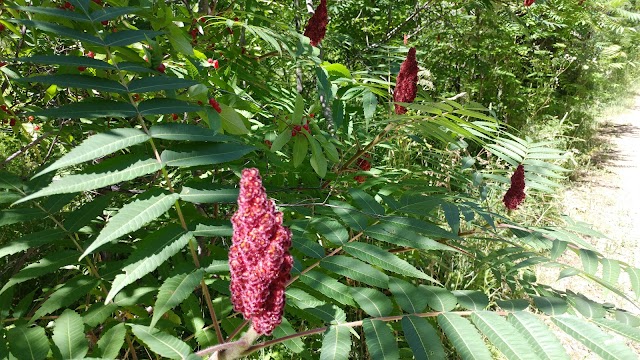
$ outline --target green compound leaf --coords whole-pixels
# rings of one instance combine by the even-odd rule
[[[476,311],[484,310],[489,304],[489,300],[487,296],[483,293],[479,291],[469,290],[457,290],[452,292],[456,297],[459,305],[466,309]]]
[[[153,328],[157,322],[165,312],[173,308],[178,305],[188,297],[198,285],[202,279],[204,274],[204,269],[199,269],[189,274],[180,274],[167,279],[161,286],[158,292],[157,298],[150,327]]]
[[[125,339],[126,332],[126,328],[124,323],[118,323],[103,334],[97,342],[99,353],[100,359],[115,359],[117,358],[124,343]]]
[[[79,145],[75,147],[61,158],[34,176],[37,177],[49,172],[65,167],[74,165],[100,158],[118,151],[144,142],[150,139],[149,135],[140,130],[131,128],[121,128],[119,129],[113,129],[106,132],[97,134],[90,137],[85,140]]]
[[[579,249],[579,253],[582,263],[584,271],[593,276],[596,272],[599,264],[597,255],[594,251],[583,249]]]
[[[348,226],[354,230],[361,231],[367,228],[370,217],[363,213],[357,209],[346,203],[337,201],[330,201],[329,203],[332,207],[332,211]]]
[[[64,266],[68,266],[77,262],[77,251],[61,251],[55,252],[25,267],[12,277],[8,281],[0,291],[0,295],[9,288],[15,285],[26,281],[52,272]]]
[[[595,325],[586,321],[570,316],[558,316],[552,318],[552,321],[561,329],[585,345],[595,353],[604,359],[628,360],[637,359],[637,355],[620,340],[602,331]]]
[[[96,198],[77,209],[67,216],[63,224],[65,229],[69,232],[75,232],[87,225],[97,217],[103,214],[103,212],[110,203],[115,194],[107,194]]]
[[[95,11],[90,14],[91,21],[95,23],[111,20],[118,17],[122,15],[131,14],[141,11],[143,9],[136,7],[106,7]]]
[[[91,327],[95,327],[102,323],[116,311],[118,305],[111,303],[106,305],[101,303],[94,303],[83,315],[83,319],[84,323]]]
[[[164,33],[159,31],[143,30],[125,30],[113,33],[109,33],[104,39],[104,45],[109,46],[124,46],[129,45],[149,39],[152,39],[159,35]]]
[[[390,360],[399,359],[399,355],[398,346],[392,331],[385,321],[365,319],[363,322],[363,327],[365,335],[365,339],[371,360]]]
[[[151,191],[141,198],[123,206],[117,214],[113,216],[97,237],[85,251],[80,258],[82,258],[98,249],[100,247],[142,227],[162,215],[171,208],[179,197],[179,194],[173,194],[159,193],[155,191]]]
[[[588,299],[579,295],[574,296],[572,295],[567,296],[567,297],[574,308],[578,310],[581,314],[587,318],[603,318],[606,314],[606,310],[602,305]]]
[[[464,360],[492,360],[492,356],[485,344],[482,338],[476,329],[467,319],[463,318],[458,315],[450,313],[438,314],[438,323],[451,342],[460,357]]]
[[[451,311],[456,307],[458,299],[453,293],[446,289],[441,287],[422,285],[418,286],[422,292],[423,291],[425,295],[426,301],[430,308],[436,311]]]
[[[400,308],[406,312],[411,313],[419,313],[423,311],[427,304],[426,299],[417,287],[403,280],[392,277],[389,280],[389,288]]]
[[[34,327],[28,327],[25,325],[21,324],[11,329],[7,333],[7,338],[9,345],[9,350],[13,356],[18,359],[41,360],[45,359],[49,351],[50,347],[44,328],[38,326]]]
[[[354,201],[361,210],[370,214],[375,215],[384,215],[385,211],[383,207],[370,195],[359,189],[350,189],[349,193]]]
[[[233,135],[239,135],[248,134],[249,132],[245,124],[243,119],[238,112],[237,112],[231,107],[224,104],[220,103],[220,105],[222,112],[218,115],[224,120],[222,123],[222,128],[229,133]]]
[[[557,297],[543,297],[533,296],[534,303],[538,309],[548,315],[560,315],[565,313],[568,309],[568,305],[565,300]]]
[[[375,113],[375,111],[377,104],[378,103],[377,98],[374,93],[367,89],[364,93],[363,96],[363,107],[364,115],[366,119],[371,119]]]
[[[62,308],[66,308],[82,296],[86,296],[87,293],[98,285],[98,280],[84,275],[80,275],[70,280],[61,287],[54,291],[33,315],[29,323],[32,323],[42,317]]]
[[[351,333],[348,327],[335,326],[331,326],[324,335],[319,360],[348,360],[352,343],[351,340]]]
[[[5,171],[0,171],[0,189],[8,189],[20,191],[24,185],[20,177]]]
[[[370,227],[365,231],[365,234],[381,241],[400,246],[404,246],[418,249],[431,250],[444,250],[455,251],[455,249],[437,242],[412,230],[401,224],[384,221]]]
[[[12,209],[0,210],[0,227],[3,226],[39,219],[45,218],[47,215],[47,213],[39,209],[35,208],[21,208],[19,209]],[[16,204],[22,201],[18,200]]]
[[[116,81],[98,77],[86,75],[70,74],[62,74],[58,75],[40,75],[18,79],[17,82],[32,83],[39,83],[49,85],[55,85],[61,88],[68,88],[91,89],[104,92],[121,93],[127,92],[127,89],[122,85]]]
[[[446,358],[443,346],[442,347],[440,336],[429,322],[425,319],[412,315],[407,315],[402,318],[401,323],[405,338],[411,349],[416,360],[445,360]]]
[[[194,236],[189,232],[185,232],[181,227],[171,224],[153,233],[143,240],[137,249],[127,260],[128,265],[123,268],[124,273],[116,276],[113,282],[112,287],[105,300],[105,303],[109,303],[123,288],[155,270],[168,259],[184,248]]]
[[[621,271],[620,264],[618,261],[605,258],[602,258],[601,261],[603,268],[602,276],[603,280],[612,284],[617,284],[619,276]]]
[[[105,172],[86,174],[70,175],[53,182],[45,188],[23,198],[16,203],[24,202],[33,199],[45,196],[66,193],[72,193],[92,190],[134,179],[138,177],[156,172],[162,168],[162,164],[158,163],[156,159],[148,159],[142,160],[138,157],[134,155],[128,155],[110,159],[92,169],[108,170]]]
[[[308,134],[309,133],[304,132],[306,137],[309,142],[312,153],[310,161],[311,166],[319,177],[324,178],[326,175],[328,164],[323,152],[321,146],[315,138]]]
[[[97,100],[92,98],[86,101],[65,105],[55,108],[50,108],[36,111],[32,113],[37,116],[42,116],[50,118],[93,118],[116,117],[131,117],[136,115],[136,110],[134,106],[129,103],[103,99]]]
[[[150,350],[158,354],[163,357],[171,359],[187,359],[192,352],[189,346],[181,340],[169,334],[140,325],[133,324],[129,324],[134,335],[148,346]]]
[[[239,189],[223,187],[213,184],[193,184],[199,188],[188,187],[186,186],[181,189],[180,197],[182,200],[194,203],[236,203],[239,193]]]
[[[42,245],[51,243],[60,239],[65,235],[64,231],[57,229],[50,229],[26,235],[19,238],[0,248],[0,259],[4,257]]]
[[[628,266],[626,270],[627,273],[629,277],[632,288],[636,296],[636,299],[640,299],[640,269],[634,267]]]
[[[299,279],[305,284],[322,293],[328,297],[346,305],[354,306],[355,305],[349,291],[349,287],[339,282],[335,279],[319,271],[312,270],[302,275]]]
[[[296,124],[301,124],[302,122],[302,116],[304,112],[304,99],[301,94],[296,94],[296,98],[295,102],[294,111],[292,115],[292,121]]]
[[[149,132],[151,137],[166,140],[188,141],[217,142],[228,142],[237,141],[235,137],[219,135],[213,130],[195,125],[176,123],[165,123],[156,125],[150,128]]]
[[[150,115],[157,115],[175,113],[195,112],[203,109],[199,106],[183,101],[174,99],[162,98],[155,98],[143,101],[139,104],[138,109],[143,116]]]
[[[274,338],[281,338],[286,336],[295,334],[296,330],[292,326],[287,319],[283,317],[281,323],[273,332]],[[295,353],[300,353],[304,351],[305,345],[303,341],[298,338],[293,338],[293,339],[282,342],[288,349]]]
[[[398,274],[427,280],[440,284],[437,280],[429,276],[416,268],[406,261],[391,253],[377,246],[365,243],[354,242],[343,246],[345,252],[357,258],[370,264]]]
[[[38,14],[48,15],[57,18],[67,19],[69,20],[81,22],[88,22],[91,20],[80,12],[68,11],[66,9],[62,9],[51,7],[27,6],[16,6],[11,8],[21,11]]]
[[[103,61],[85,56],[73,56],[51,55],[35,55],[28,57],[22,57],[18,58],[18,61],[28,63],[52,65],[60,65],[74,67],[84,66],[89,68],[115,70],[116,68],[112,65]]]
[[[380,271],[365,263],[353,258],[341,255],[337,255],[326,258],[321,261],[321,267],[357,281],[359,281],[372,286],[383,288],[388,288],[389,277]]]
[[[603,328],[617,333],[630,339],[640,343],[640,329],[618,321],[605,318],[597,318],[589,320]]]
[[[393,307],[391,300],[386,295],[379,291],[371,288],[350,287],[349,290],[353,298],[364,311],[369,315],[373,317],[381,317],[391,314]]]
[[[508,315],[508,322],[512,325],[523,335],[526,340],[533,348],[535,352],[541,359],[556,360],[569,360],[569,357],[566,353],[564,348],[558,339],[548,327],[534,315],[528,312],[518,311]]]
[[[537,360],[539,358],[529,344],[515,328],[499,315],[493,312],[487,311],[481,311],[471,313],[471,318],[476,326],[489,340],[495,346],[509,359],[526,359]]]
[[[199,83],[192,80],[166,76],[152,76],[131,81],[127,86],[129,92],[136,93],[155,92],[160,91],[173,90],[190,87]]]
[[[271,151],[275,152],[281,150],[287,142],[288,143],[291,138],[291,131],[289,128],[285,128],[285,130],[279,134],[273,142],[271,147]]]
[[[315,219],[312,223],[313,227],[317,230],[317,232],[329,241],[334,244],[338,245],[342,245],[346,244],[349,239],[349,233],[341,223],[331,218],[325,217]]]
[[[59,354],[61,359],[68,360],[82,359],[87,354],[89,345],[84,332],[84,325],[81,316],[71,309],[67,309],[55,320],[52,338],[55,345],[54,353]]]
[[[162,162],[168,166],[179,166],[184,167],[210,165],[232,161],[240,158],[256,148],[240,144],[226,143],[217,143],[215,144],[207,144],[193,145],[186,147],[182,147],[183,151],[166,150],[162,152],[161,156]]]
[[[293,153],[292,158],[294,167],[296,168],[302,164],[307,155],[309,144],[307,138],[299,135],[294,137],[293,148]]]
[[[24,25],[28,28],[36,28],[43,31],[52,33],[56,36],[60,36],[99,46],[103,46],[104,42],[98,37],[63,26],[43,21],[39,21],[16,19],[12,19],[11,22],[19,23]]]

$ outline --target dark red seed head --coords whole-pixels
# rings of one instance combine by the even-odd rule
[[[328,20],[326,0],[321,0],[313,15],[309,20],[307,26],[305,30],[304,35],[310,38],[310,44],[313,46],[317,46],[322,41],[325,36]]]
[[[219,113],[223,112],[222,111],[221,108],[219,104],[214,98],[210,98],[209,100],[209,104]]]
[[[525,174],[523,165],[520,164],[514,173],[511,178],[511,186],[505,194],[503,198],[503,202],[509,210],[513,210],[517,209],[519,205],[523,202],[526,196],[524,192],[525,186]]]

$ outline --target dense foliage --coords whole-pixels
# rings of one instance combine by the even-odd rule
[[[636,359],[624,340],[640,341],[636,299],[640,296],[640,268],[602,256],[584,237],[605,237],[574,221],[535,223],[519,212],[537,207],[536,196],[560,190],[569,154],[548,140],[519,134],[510,125],[532,130],[582,111],[575,105],[623,83],[638,59],[635,3],[561,0],[524,4],[484,1],[442,2],[342,0],[326,2],[329,21],[324,35],[322,16],[309,15],[321,2],[228,1],[164,3],[112,0],[4,1],[0,7],[1,148],[5,156],[0,173],[0,359],[147,358],[185,359],[250,357],[344,359],[492,359],[569,359],[550,323],[607,359]],[[278,274],[277,286],[286,285],[284,316],[272,333],[259,337],[236,310],[248,308],[230,289],[229,248],[233,259],[253,258],[230,239],[252,232],[241,222],[254,215],[240,200],[241,213],[234,218],[241,172],[255,167],[280,213],[269,207],[268,230],[291,233],[291,262],[279,260],[291,274]],[[629,309],[616,308],[536,281],[534,266],[561,268],[561,277],[580,276],[628,301]],[[418,70],[417,88],[394,84],[401,68]],[[563,252],[575,252],[583,262],[580,269],[561,261]],[[274,271],[279,267],[241,264],[230,268]],[[619,284],[623,278],[631,284],[633,293]],[[502,198],[512,182],[511,200]],[[317,28],[305,35],[304,23]],[[522,193],[522,168],[527,194]],[[231,288],[251,288],[244,282]]]

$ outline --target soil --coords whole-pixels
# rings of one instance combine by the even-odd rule
[[[605,234],[606,238],[587,238],[603,256],[624,262],[635,267],[640,267],[640,94],[636,93],[632,102],[622,111],[606,115],[600,125],[597,140],[601,142],[600,150],[591,157],[592,166],[582,172],[563,196],[563,211],[572,219],[592,224],[593,229]],[[640,313],[640,309],[627,301],[601,287],[576,276],[557,280],[556,273],[547,269],[541,269],[539,276],[542,281],[560,290],[567,289],[584,295],[593,300],[603,303],[608,303],[635,313]],[[580,343],[558,331],[557,334],[565,345],[572,359],[600,359]],[[635,299],[626,273],[622,271],[619,282],[621,291]],[[581,269],[580,259],[568,250],[561,260]],[[626,341],[626,343],[640,354],[640,344]]]

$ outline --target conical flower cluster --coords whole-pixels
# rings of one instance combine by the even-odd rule
[[[394,91],[394,102],[401,102],[410,103],[414,101],[417,92],[418,74],[418,66],[416,58],[416,49],[412,47],[409,51],[405,60],[401,65],[400,71],[397,77],[395,90]],[[395,104],[395,110],[396,114],[402,114],[406,113],[407,109],[399,104]]]
[[[327,8],[326,0],[321,0],[313,15],[309,20],[307,26],[305,30],[304,35],[310,38],[310,43],[312,46],[316,46],[320,44],[324,37],[326,32],[326,27],[328,23],[328,19]]]
[[[524,6],[528,7],[532,5],[534,2],[535,4],[535,0],[524,0]]]
[[[290,277],[293,260],[289,252],[291,241],[291,234],[288,228],[282,226],[283,216],[281,212],[276,211],[274,201],[268,198],[257,168],[242,170],[238,203],[238,211],[232,216],[233,232],[232,245],[229,251],[229,261],[231,277],[231,300],[235,310],[243,314],[244,318],[252,321],[253,328],[260,334],[269,334],[281,323],[285,302],[285,286]]]
[[[511,210],[515,210],[524,200],[526,196],[524,192],[525,184],[525,176],[524,169],[523,165],[519,165],[514,173],[511,178],[511,185],[506,193],[503,198],[503,202],[507,208]]]

